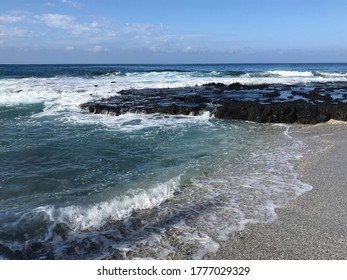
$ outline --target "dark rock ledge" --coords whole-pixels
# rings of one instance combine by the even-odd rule
[[[265,123],[265,122],[276,123],[292,123],[315,124],[328,121],[332,119],[347,121],[347,104],[343,104],[319,103],[313,104],[309,102],[302,100],[278,103],[262,104],[258,102],[246,101],[228,100],[222,106],[218,107],[215,113],[214,112],[215,117],[222,119],[237,119]]]
[[[116,96],[106,99],[80,104],[81,108],[95,114],[102,114],[119,115],[131,112],[148,114],[155,113],[175,115],[181,114],[186,115],[199,115],[207,110],[217,118],[224,119],[246,120],[255,122],[290,123],[316,124],[333,119],[347,121],[347,98],[346,91],[347,87],[345,83],[335,84],[317,84],[309,90],[301,85],[253,85],[249,86],[237,83],[229,85],[211,83],[202,86],[179,88],[129,90],[121,91]]]

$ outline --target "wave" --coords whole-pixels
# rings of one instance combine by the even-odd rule
[[[253,78],[322,78],[347,79],[347,73],[345,64],[337,65],[305,65],[293,66],[285,65],[23,65],[16,67],[12,65],[6,66],[0,66],[0,80],[9,79],[44,78],[76,78],[91,79],[114,78],[125,79],[131,77],[139,77],[155,79],[156,78],[166,78],[170,77],[185,78],[238,78],[242,79]]]
[[[208,170],[195,177],[186,186],[185,173],[170,179],[147,190],[137,189],[108,200],[86,206],[69,205],[65,207],[43,206],[22,215],[14,215],[11,223],[0,221],[7,230],[23,235],[24,242],[2,244],[14,251],[22,251],[25,257],[40,257],[40,249],[43,258],[49,256],[59,259],[65,258],[92,258],[103,256],[109,257],[110,251],[119,252],[125,258],[131,258],[155,256],[160,259],[164,259],[177,252],[184,246],[191,249],[191,258],[202,259],[206,253],[216,251],[223,240],[226,240],[231,233],[242,229],[248,224],[270,222],[276,219],[275,209],[282,206],[299,195],[311,189],[311,186],[301,183],[293,169],[292,161],[298,159],[302,153],[302,144],[289,136],[289,126],[274,126],[278,138],[269,144],[265,133],[250,146],[250,150],[244,154],[230,152],[233,149],[223,149],[216,154],[216,158],[222,158],[222,153],[228,162],[216,168],[207,161]],[[256,135],[265,131],[274,132],[270,126],[258,127],[248,123],[247,127]],[[29,236],[33,240],[28,240],[27,230],[34,230],[36,237]],[[234,126],[238,132],[244,133],[242,126]],[[254,144],[265,149],[254,148]],[[236,134],[231,130],[231,136]]]
[[[274,76],[274,77],[278,76],[279,77],[311,77],[315,75],[310,71],[268,71],[269,74]]]
[[[313,75],[317,77],[336,78],[347,78],[347,73],[345,72],[326,72],[315,71],[314,70]]]
[[[345,72],[331,72],[309,71],[294,71],[274,70],[276,71],[255,72],[246,73],[242,76],[247,77],[254,77],[252,78],[261,77],[276,77],[281,78],[279,77],[288,78],[312,78],[316,77],[331,78],[347,78],[347,73]]]
[[[333,72],[311,71],[290,71],[284,70],[262,71],[215,71],[217,70],[209,71],[191,71],[172,69],[166,69],[164,70],[154,70],[132,71],[118,71],[114,72],[94,73],[89,73],[88,77],[154,77],[163,77],[173,76],[182,77],[205,78],[238,78],[236,77],[243,78],[312,78],[316,77],[329,78],[347,78],[347,72]]]
[[[40,206],[29,211],[21,211],[14,213],[8,213],[0,212],[0,220],[2,228],[10,232],[16,232],[16,237],[18,241],[13,243],[11,239],[6,241],[6,238],[0,242],[0,258],[2,253],[1,246],[5,245],[13,251],[17,250],[22,251],[32,242],[40,242],[40,243],[61,241],[65,234],[73,238],[73,234],[77,232],[81,234],[99,230],[108,222],[114,223],[118,221],[123,221],[130,217],[134,212],[149,209],[153,209],[172,197],[179,187],[181,182],[181,175],[159,184],[148,190],[140,189],[130,190],[126,193],[109,200],[85,206],[72,205],[64,207],[57,207],[53,205]],[[27,241],[22,243],[23,239]],[[32,235],[29,237],[28,232]]]
[[[123,71],[99,73],[90,73],[89,76],[92,77],[102,76],[106,77],[115,76],[152,76],[179,75],[184,76],[203,77],[309,77],[318,76],[322,77],[329,76],[342,77],[347,75],[345,74],[329,73],[305,71],[286,71],[282,70],[274,71],[249,71],[251,72],[240,71],[183,71],[166,69],[164,70],[156,70],[154,71],[150,70],[140,71],[135,71],[125,72]]]
[[[80,114],[79,104],[94,100],[116,96],[121,90],[151,88],[175,88],[200,86],[211,82],[227,84],[238,83],[247,85],[270,84],[288,84],[313,83],[347,82],[347,72],[339,71],[331,72],[327,71],[313,71],[281,70],[258,71],[239,69],[232,71],[210,66],[203,69],[182,69],[178,67],[163,67],[159,69],[134,67],[92,67],[65,66],[60,69],[51,69],[47,76],[54,72],[66,75],[60,77],[38,78],[0,78],[0,102],[0,106],[16,106],[22,104],[43,104],[43,108],[35,109],[32,114],[41,115],[61,115],[67,118]],[[44,75],[45,69],[50,67],[32,67],[35,71]],[[26,75],[35,76],[35,72],[28,71]],[[24,70],[17,72],[22,76]],[[0,66],[0,77],[3,70]]]
[[[128,191],[129,192],[121,197],[117,197],[111,200],[98,203],[89,207],[75,206],[70,206],[59,208],[52,206],[44,206],[36,208],[33,212],[39,215],[43,213],[54,227],[60,224],[66,224],[72,231],[96,229],[101,227],[110,220],[117,221],[127,218],[135,211],[154,208],[172,197],[175,191],[177,191],[180,184],[181,176],[175,177],[166,182],[161,183],[149,190],[140,189]],[[48,240],[52,237],[53,233],[49,231],[45,238]]]

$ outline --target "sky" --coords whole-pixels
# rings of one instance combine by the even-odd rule
[[[256,63],[347,62],[347,0],[93,0],[13,0],[0,2],[0,64],[25,63],[108,63],[112,64],[129,63]]]

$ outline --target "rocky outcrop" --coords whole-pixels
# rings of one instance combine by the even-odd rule
[[[121,115],[129,112],[150,114],[155,113],[175,115],[181,114],[186,115],[198,115],[207,110],[217,118],[245,120],[257,122],[292,123],[314,124],[328,121],[333,118],[338,120],[347,121],[347,103],[345,91],[346,85],[344,84],[339,87],[335,84],[319,84],[312,90],[305,90],[302,86],[274,85],[263,84],[259,85],[244,85],[237,83],[226,85],[219,83],[212,83],[201,86],[180,88],[128,90],[119,92],[117,96],[79,105],[91,113],[100,114]],[[340,96],[334,100],[333,95]]]
[[[278,123],[294,123],[296,122],[306,124],[315,124],[328,121],[328,120],[333,119],[347,121],[347,104],[339,103],[340,104],[324,103],[319,103],[313,104],[309,102],[302,100],[288,102],[265,104],[253,101],[248,101],[228,100],[221,106],[216,109],[215,117],[223,119],[237,119],[265,123],[265,122]]]
[[[180,114],[187,115],[196,115],[207,109],[209,103],[213,98],[207,94],[205,95],[193,88],[188,88],[168,89],[153,89],[131,90],[125,90],[118,93],[120,94],[110,98],[82,104],[80,106],[81,108],[89,111],[90,113],[101,114],[119,115],[127,113],[144,113],[149,114],[156,113],[176,115]]]

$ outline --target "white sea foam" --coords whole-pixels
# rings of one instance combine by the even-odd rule
[[[173,71],[161,72],[146,72],[130,73],[125,76],[117,74],[95,77],[94,79],[77,77],[32,78],[18,79],[0,79],[0,105],[7,106],[11,106],[19,104],[44,103],[44,112],[46,115],[53,114],[58,114],[79,111],[79,104],[92,100],[114,96],[121,90],[134,88],[138,89],[147,88],[170,88],[200,85],[211,82],[218,82],[228,84],[239,82],[245,84],[281,83],[285,84],[302,83],[310,82],[314,81],[319,82],[328,82],[347,81],[347,75],[344,73],[333,73],[317,72],[321,75],[314,75],[313,72],[305,71],[265,71],[271,76],[255,76],[246,74],[241,76],[219,76],[220,73],[215,71],[207,75],[196,75],[196,72],[177,72]]]
[[[211,203],[211,210],[201,214],[194,222],[193,225],[201,229],[215,240],[224,240],[228,237],[230,233],[236,230],[242,230],[246,224],[250,223],[267,222],[273,221],[277,217],[275,209],[284,205],[290,200],[311,189],[312,187],[300,181],[294,170],[291,161],[296,160],[301,156],[301,143],[287,138],[294,146],[271,146],[271,144],[263,150],[254,151],[248,159],[243,159],[244,163],[238,164],[237,170],[230,170],[227,168],[218,173],[214,176],[209,176],[204,179],[198,179],[193,182],[199,189],[194,191],[194,197],[202,196],[207,201]]]
[[[53,206],[44,206],[36,208],[33,212],[40,213],[45,213],[53,224],[54,225],[62,223],[66,225],[73,231],[90,229],[102,227],[108,220],[117,221],[129,217],[134,211],[152,208],[159,205],[164,201],[171,198],[180,185],[180,176],[179,176],[166,182],[161,183],[147,190],[142,189],[132,190],[119,197],[90,206],[70,206],[57,208]],[[53,232],[50,232],[46,238],[47,239],[51,238]]]
[[[291,139],[292,139],[292,135],[291,137],[290,132],[291,125],[282,123],[277,123],[279,124],[273,124],[273,126],[284,127],[285,129],[285,131],[283,132],[285,136]]]
[[[319,75],[320,75],[327,78],[347,78],[347,73],[338,73],[330,72],[326,72],[316,71],[318,72],[314,72],[317,73]]]
[[[227,239],[232,232],[243,230],[247,224],[272,222],[277,218],[276,209],[283,206],[292,199],[311,189],[312,187],[300,181],[291,162],[300,158],[302,151],[302,143],[284,134],[289,134],[289,127],[273,126],[277,132],[272,140],[267,137],[261,138],[261,142],[253,144],[258,147],[245,157],[241,157],[235,161],[231,161],[230,164],[225,163],[213,171],[213,166],[208,174],[192,178],[191,185],[181,189],[180,194],[172,197],[163,208],[158,207],[154,214],[158,219],[164,214],[164,220],[168,220],[166,212],[170,209],[169,217],[183,217],[169,228],[164,226],[161,230],[161,236],[156,235],[156,231],[147,233],[147,237],[132,245],[130,249],[133,253],[144,249],[150,255],[154,254],[161,258],[166,258],[180,252],[176,246],[172,247],[173,243],[190,245],[191,249],[191,258],[201,259],[206,254],[218,250],[220,241]]]
[[[61,118],[61,120],[73,125],[92,125],[109,130],[128,132],[131,132],[145,129],[167,127],[175,128],[189,124],[200,123],[204,123],[209,126],[209,120],[215,118],[207,111],[197,116],[185,115],[177,115],[173,116],[169,115],[163,116],[159,114],[128,113],[118,116],[110,116],[103,114],[93,115],[85,113],[77,112]]]
[[[280,77],[312,77],[315,75],[310,71],[268,71],[268,73],[279,76]]]

